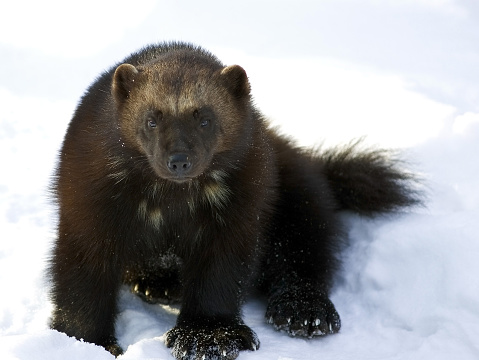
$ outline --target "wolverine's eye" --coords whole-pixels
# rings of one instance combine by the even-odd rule
[[[155,128],[157,127],[157,123],[155,119],[149,119],[148,122],[147,121],[149,127],[151,128]]]
[[[159,122],[162,118],[162,116],[163,116],[161,111],[159,111],[153,112],[153,111],[149,113],[146,119],[146,123],[148,127],[152,129],[157,127],[158,125],[158,120]]]
[[[202,111],[201,115],[199,109],[195,109],[193,112],[193,116],[196,121],[199,121],[200,127],[206,127],[210,124],[210,120],[207,113],[206,115],[205,112],[206,111]]]

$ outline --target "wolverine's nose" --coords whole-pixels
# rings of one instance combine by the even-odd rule
[[[170,172],[178,176],[182,176],[186,175],[189,171],[192,165],[187,154],[181,153],[177,153],[170,155],[167,162],[167,166]]]

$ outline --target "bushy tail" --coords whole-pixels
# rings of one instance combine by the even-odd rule
[[[404,162],[399,159],[397,152],[383,149],[364,149],[361,139],[344,146],[322,151],[320,156],[324,162],[324,171],[336,198],[342,210],[351,210],[358,213],[369,216],[379,213],[394,211],[402,208],[421,204],[422,197],[417,176],[403,169]]]

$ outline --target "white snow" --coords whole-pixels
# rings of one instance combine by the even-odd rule
[[[363,1],[359,7],[355,1],[244,2],[242,7],[209,0],[184,2],[135,3],[115,1],[104,7],[85,1],[74,9],[51,2],[19,1],[3,8],[0,17],[0,252],[0,359],[61,359],[114,359],[102,348],[48,329],[48,319],[51,309],[44,272],[55,231],[55,209],[49,200],[47,189],[64,132],[82,92],[99,72],[148,42],[175,39],[194,41],[215,52],[224,62],[241,64],[249,74],[257,105],[286,133],[292,134],[303,144],[334,143],[365,135],[368,143],[405,148],[405,156],[425,179],[428,197],[426,207],[375,219],[365,219],[350,214],[343,216],[349,227],[350,241],[343,254],[344,267],[338,275],[332,298],[343,320],[340,334],[319,339],[291,338],[274,330],[264,319],[265,303],[250,299],[244,307],[245,322],[256,331],[262,344],[257,352],[242,352],[239,358],[271,360],[310,359],[470,360],[479,358],[479,135],[478,10],[473,4],[458,0],[431,1]],[[120,344],[127,350],[120,359],[173,359],[163,342],[163,334],[174,325],[178,309],[148,305],[124,289],[120,300],[121,311],[116,327]]]

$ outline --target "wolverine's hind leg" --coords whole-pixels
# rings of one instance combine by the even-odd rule
[[[337,266],[336,249],[340,232],[337,218],[327,185],[317,180],[309,183],[303,179],[301,183],[292,178],[290,184],[283,178],[280,199],[270,233],[268,254],[263,264],[264,286],[268,296],[268,305],[265,319],[279,330],[285,331],[291,335],[309,337],[338,332],[340,328],[340,318],[329,298],[329,291],[331,286],[333,273]]]
[[[165,261],[165,258],[158,258],[141,265],[137,265],[130,268],[125,272],[124,281],[126,284],[131,286],[131,291],[148,303],[159,303],[164,305],[177,303],[181,300],[182,290],[179,263],[175,261]]]

